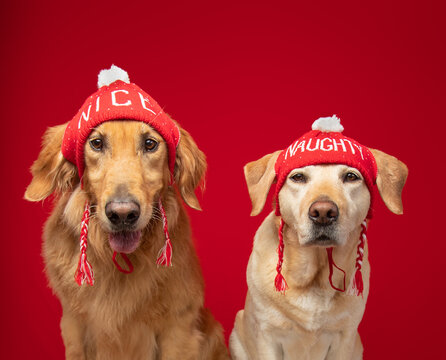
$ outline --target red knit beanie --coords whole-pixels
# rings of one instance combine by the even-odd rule
[[[125,71],[116,66],[112,65],[110,69],[101,71],[98,76],[98,90],[87,99],[73,119],[69,122],[64,134],[61,151],[66,159],[76,165],[82,185],[82,178],[85,166],[84,147],[89,135],[94,128],[107,121],[116,120],[121,120],[141,121],[151,126],[162,136],[166,143],[168,150],[168,164],[171,174],[171,184],[174,179],[173,175],[174,171],[176,152],[180,139],[180,132],[177,126],[150,95],[134,84],[130,83],[128,75]],[[75,277],[76,282],[81,286],[85,281],[91,286],[94,282],[93,270],[87,259],[87,249],[88,227],[90,215],[90,205],[87,200],[81,224],[80,249],[81,254]],[[172,248],[168,231],[167,218],[160,198],[157,204],[162,215],[164,235],[166,239],[164,247],[160,251],[156,264],[161,265],[171,265]],[[113,253],[113,261],[120,272],[129,273],[133,272],[133,266],[126,254],[120,253],[128,267],[128,270],[122,268],[116,260],[117,252]]]
[[[311,165],[330,164],[342,164],[353,167],[359,170],[363,176],[372,197],[374,192],[373,190],[377,173],[377,166],[373,155],[368,148],[360,144],[356,141],[341,134],[344,129],[340,122],[339,118],[334,115],[331,117],[320,118],[313,123],[312,130],[299,138],[288,147],[281,152],[275,164],[275,169],[277,182],[275,191],[276,205],[276,215],[280,216],[280,207],[278,199],[278,194],[284,183],[289,173],[294,169]]]
[[[125,71],[116,66],[112,65],[110,69],[101,71],[98,76],[98,90],[88,98],[78,112],[67,126],[62,143],[62,153],[65,158],[77,166],[80,178],[82,178],[84,167],[84,145],[89,135],[93,129],[104,122],[112,120],[135,120],[145,122],[155,129],[165,140],[168,148],[169,158],[169,168],[172,174],[174,169],[176,148],[180,139],[179,129],[153,98],[136,85],[130,82],[128,75]]]
[[[342,164],[353,167],[359,170],[362,175],[371,195],[371,203],[367,218],[371,218],[374,190],[377,173],[377,166],[373,155],[368,148],[362,145],[356,141],[341,134],[344,129],[338,117],[334,115],[331,117],[320,118],[313,123],[312,130],[299,138],[280,153],[275,164],[276,179],[277,181],[275,190],[276,210],[276,215],[281,216],[280,212],[279,193],[289,174],[293,169],[300,168],[311,165],[330,164]],[[283,219],[281,219],[281,225],[279,231],[279,261],[277,266],[276,289],[281,292],[287,288],[286,283],[281,273],[284,246],[283,241]],[[328,252],[331,274],[333,265],[332,254],[332,248],[328,248]],[[357,262],[357,268],[361,266],[363,249],[364,243],[357,251],[361,253],[360,259]],[[330,282],[333,286],[330,273]],[[363,227],[364,237],[365,239],[365,230]]]

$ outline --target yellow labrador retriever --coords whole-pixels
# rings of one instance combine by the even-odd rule
[[[271,360],[279,359],[338,360],[362,359],[363,350],[357,329],[363,315],[369,290],[369,278],[370,268],[367,258],[367,243],[359,250],[358,244],[362,229],[361,225],[369,212],[371,195],[363,175],[357,168],[340,163],[323,164],[323,159],[320,164],[293,168],[284,179],[277,197],[283,222],[284,255],[282,268],[277,264],[278,234],[281,222],[280,216],[273,212],[268,215],[257,231],[247,269],[248,292],[244,309],[238,312],[230,339],[230,350],[234,360]],[[396,214],[402,214],[401,192],[408,173],[405,165],[395,158],[380,151],[370,149],[377,166],[376,183],[382,198],[389,209]],[[277,178],[277,162],[282,152],[278,151],[246,165],[244,169],[249,192],[253,206],[252,215],[257,215],[263,208],[271,185]],[[346,280],[354,277],[358,255],[358,251],[363,251],[360,262],[363,282],[362,297],[348,294],[343,287],[343,278],[340,271],[330,274],[333,270],[327,256],[327,248],[332,248],[334,260],[338,269],[344,269]],[[282,293],[273,287],[277,268],[287,281],[287,290]],[[328,146],[330,142],[322,139],[320,134],[313,135],[313,140],[308,147],[308,140],[301,149],[308,152],[317,142],[320,146]],[[336,140],[340,151],[351,151],[347,140]]]

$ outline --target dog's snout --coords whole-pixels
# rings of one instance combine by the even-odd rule
[[[339,211],[337,205],[332,201],[316,201],[310,206],[309,211],[309,218],[315,223],[319,225],[327,225],[331,224],[336,221],[339,215]]]
[[[110,222],[114,225],[123,228],[128,227],[134,225],[139,218],[140,214],[140,208],[139,204],[134,201],[111,201],[106,204],[105,213]]]

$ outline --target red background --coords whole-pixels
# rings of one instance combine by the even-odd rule
[[[41,229],[51,206],[25,202],[21,197],[31,178],[28,169],[38,154],[41,136],[46,128],[70,120],[86,98],[95,90],[97,72],[113,63],[127,70],[132,80],[148,92],[191,133],[208,158],[207,189],[202,199],[203,213],[189,211],[206,282],[206,302],[229,335],[236,312],[243,307],[246,292],[245,271],[255,231],[271,207],[255,218],[249,218],[250,205],[242,170],[244,164],[283,147],[308,130],[315,118],[337,114],[342,119],[346,135],[396,156],[408,165],[410,174],[403,196],[406,213],[402,216],[393,215],[380,203],[369,230],[370,258],[372,266],[371,292],[360,330],[365,348],[365,359],[412,359],[437,357],[443,354],[445,311],[444,260],[445,242],[442,205],[444,201],[444,162],[439,161],[444,146],[445,52],[445,32],[446,10],[444,1],[367,1],[224,2],[128,2],[77,1],[68,6],[63,2],[2,2],[0,6],[2,131],[1,160],[3,244],[1,258],[1,330],[0,343],[3,358],[62,359],[64,351],[59,328],[61,307],[47,286],[41,256]]]

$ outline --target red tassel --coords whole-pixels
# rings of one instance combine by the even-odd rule
[[[276,269],[277,273],[276,277],[275,278],[275,285],[276,291],[281,292],[284,294],[288,287],[287,283],[281,272],[282,268],[284,252],[284,247],[283,232],[284,222],[282,218],[281,218],[280,222],[279,233],[279,244],[277,250],[279,258]]]
[[[90,215],[90,205],[88,201],[86,201],[83,215],[81,224],[80,245],[80,256],[78,265],[77,269],[75,273],[75,280],[80,287],[85,281],[88,285],[93,286],[94,282],[94,276],[92,268],[90,264],[87,259],[87,249],[88,227]]]
[[[362,229],[361,232],[358,246],[357,251],[357,256],[356,260],[355,265],[356,270],[352,279],[349,291],[348,290],[349,295],[363,296],[363,292],[364,288],[362,274],[361,270],[362,266],[364,247],[366,239],[366,231],[367,229],[365,220],[361,225]]]
[[[280,292],[285,293],[286,290],[288,290],[288,286],[285,279],[281,273],[278,273],[275,278],[275,285],[276,291]]]
[[[356,295],[356,296],[363,295],[363,283],[362,274],[360,269],[357,269],[354,275],[352,284],[349,291],[349,294]]]
[[[164,247],[160,249],[156,263],[157,265],[168,266],[172,266],[172,247],[168,229],[167,217],[164,208],[162,204],[161,199],[158,200],[159,208],[161,212],[163,223],[163,228],[165,236],[165,242]]]

